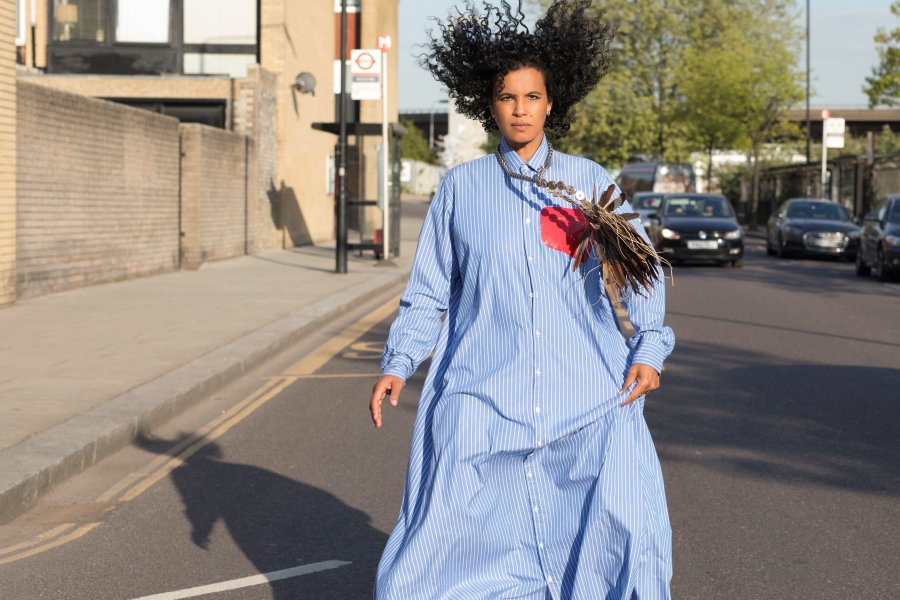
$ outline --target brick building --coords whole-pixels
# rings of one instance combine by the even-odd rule
[[[89,284],[196,266],[207,260],[331,239],[334,235],[334,196],[329,176],[336,137],[313,129],[312,123],[335,121],[334,60],[338,50],[340,0],[0,0],[0,43],[17,47],[0,65],[0,302]],[[378,35],[397,36],[398,0],[351,0],[349,47],[374,47]],[[374,198],[377,178],[375,139],[360,138],[367,185],[359,194]],[[350,114],[361,121],[380,122],[380,101],[354,102]],[[299,73],[310,73],[318,83],[314,94],[298,92],[293,85]],[[397,120],[396,80],[392,78],[388,118]],[[389,54],[389,71],[397,73],[396,52]],[[381,215],[373,210],[365,218],[373,222]]]

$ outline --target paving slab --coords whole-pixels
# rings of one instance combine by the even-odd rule
[[[27,510],[49,488],[130,443],[138,433],[154,428],[365,300],[402,285],[408,276],[425,206],[422,198],[405,201],[413,209],[403,218],[401,255],[392,267],[377,266],[370,252],[366,258],[350,254],[348,274],[334,274],[334,246],[309,246],[209,263],[197,271],[183,271],[97,286],[26,300],[0,311],[0,524]]]

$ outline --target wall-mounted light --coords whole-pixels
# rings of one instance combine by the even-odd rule
[[[295,91],[305,94],[315,95],[316,79],[310,72],[301,72],[296,77],[292,87]]]

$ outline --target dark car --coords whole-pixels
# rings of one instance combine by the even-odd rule
[[[638,192],[633,195],[630,201],[631,206],[640,216],[640,218],[645,227],[649,227],[648,217],[652,214],[656,213],[661,205],[665,194],[650,192]]]
[[[678,263],[689,260],[713,261],[738,267],[742,265],[744,248],[742,231],[730,202],[720,194],[666,194],[658,211],[650,217],[649,235],[656,248],[671,262]]]
[[[795,198],[785,201],[769,219],[767,225],[767,253],[781,257],[796,255],[810,255],[855,258],[859,243],[859,227],[853,223],[849,214],[843,206],[826,199],[804,198]]]
[[[859,276],[868,276],[873,270],[880,280],[886,281],[900,274],[900,196],[888,196],[882,203],[878,210],[866,215],[860,237],[860,244],[856,259],[856,271]]]

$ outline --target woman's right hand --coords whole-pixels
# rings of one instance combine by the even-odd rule
[[[380,428],[382,424],[381,405],[384,398],[389,393],[391,406],[397,406],[400,392],[404,386],[405,382],[399,377],[391,375],[383,375],[377,381],[373,389],[372,397],[370,403],[370,411],[372,420],[376,428]]]

